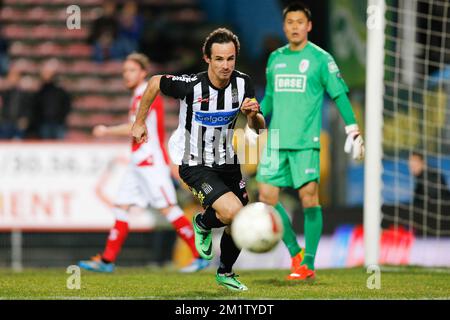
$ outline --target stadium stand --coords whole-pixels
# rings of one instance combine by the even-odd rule
[[[67,14],[66,9],[75,2],[70,0],[5,0],[0,2],[1,35],[8,40],[8,54],[9,68],[16,67],[23,71],[23,76],[27,78],[30,88],[36,91],[40,84],[39,73],[46,60],[55,58],[59,61],[58,82],[72,95],[72,110],[67,119],[68,131],[65,139],[73,141],[87,141],[92,139],[91,132],[93,126],[97,124],[113,125],[127,121],[130,94],[122,83],[122,60],[110,60],[100,63],[93,61],[93,45],[89,43],[88,39],[93,21],[100,15],[104,0],[79,0],[75,1],[81,10],[81,30],[69,30],[66,25]],[[201,40],[213,29],[204,23],[205,14],[199,9],[198,0],[139,0],[139,13],[143,15],[146,22],[144,36],[140,51],[150,56],[153,61],[150,71],[151,75],[160,72],[177,74],[201,70],[197,67],[193,68],[192,62],[201,62]],[[23,232],[23,266],[65,266],[88,256],[103,248],[105,232],[90,232],[81,234],[77,232]],[[137,232],[132,234],[122,255],[121,265],[142,265],[155,264],[162,265],[172,259],[172,251],[175,241],[175,232],[163,228],[154,232]],[[178,124],[178,106],[177,101],[165,97],[166,140]],[[7,232],[0,232],[0,266],[11,266],[11,235]],[[0,77],[0,90],[6,86],[6,77]],[[126,1],[117,1],[119,11]]]
[[[81,29],[69,30],[66,25],[68,14],[65,9],[74,2],[69,0],[5,0],[0,11],[0,19],[3,25],[3,35],[10,43],[8,52],[11,63],[23,70],[25,76],[30,76],[38,87],[39,71],[43,62],[51,58],[56,58],[60,61],[59,81],[72,95],[74,107],[68,121],[68,132],[66,138],[71,140],[90,139],[90,132],[93,125],[101,123],[108,125],[122,122],[127,120],[129,93],[122,84],[121,75],[121,61],[113,60],[97,63],[92,60],[93,48],[87,41],[92,23],[99,15],[104,1],[100,0],[78,0],[77,4],[81,10]],[[187,38],[186,33],[194,28],[204,28],[204,16],[196,0],[143,0],[138,2],[139,12],[143,14],[145,19],[157,16],[162,18],[167,27],[163,30],[177,30],[177,37],[169,36],[169,41]],[[164,61],[164,63],[153,64],[151,73],[163,72],[176,73],[185,71],[185,64],[174,61]],[[177,111],[176,102],[166,98],[166,118],[168,135],[172,132],[177,124]],[[154,48],[147,46],[145,54],[158,56]],[[117,1],[119,8],[127,1]],[[175,55],[175,59],[186,61]],[[200,39],[204,33],[200,32]],[[3,82],[0,80],[0,89]],[[198,49],[198,44],[194,42]]]

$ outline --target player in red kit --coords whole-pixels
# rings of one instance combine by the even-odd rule
[[[87,270],[101,272],[113,272],[116,259],[127,237],[129,231],[128,216],[129,211],[132,206],[146,207],[150,206],[158,210],[170,221],[179,236],[188,244],[194,258],[191,264],[180,270],[186,272],[194,272],[206,268],[210,261],[200,258],[195,246],[194,233],[191,224],[177,204],[176,194],[171,178],[169,159],[164,144],[164,117],[163,101],[161,97],[157,97],[150,107],[146,121],[149,132],[148,142],[138,143],[133,139],[132,146],[131,158],[115,199],[113,209],[116,220],[114,225],[109,234],[104,252],[90,259],[92,260],[79,261],[79,266]],[[128,56],[123,65],[123,77],[126,87],[132,91],[133,95],[130,106],[130,123],[113,126],[98,125],[93,130],[93,135],[97,137],[112,136],[130,136],[132,124],[141,99],[147,85],[146,79],[149,62],[145,54],[133,53]]]

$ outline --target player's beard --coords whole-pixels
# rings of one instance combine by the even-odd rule
[[[228,73],[226,74],[222,73],[220,77],[219,78],[220,81],[224,82],[228,82],[230,78],[230,74],[232,73]]]

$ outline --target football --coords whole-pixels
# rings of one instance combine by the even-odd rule
[[[236,245],[240,248],[256,253],[262,253],[267,252],[275,247],[282,237],[283,233],[283,227],[281,219],[278,212],[271,206],[260,202],[256,202],[248,205],[241,209],[235,216],[231,225],[231,233]]]

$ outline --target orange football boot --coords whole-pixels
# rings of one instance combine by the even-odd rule
[[[296,269],[300,267],[301,262],[303,261],[304,253],[304,249],[301,249],[301,250],[298,254],[291,258],[291,274],[293,271],[294,273]]]
[[[295,271],[288,275],[286,279],[289,280],[298,280],[302,281],[309,280],[314,280],[315,278],[315,271],[308,268],[307,265],[300,265]]]

